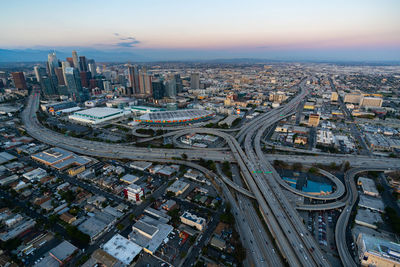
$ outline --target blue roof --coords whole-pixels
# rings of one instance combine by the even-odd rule
[[[328,192],[332,192],[332,186],[327,184],[316,182],[308,180],[306,186],[303,186],[302,191],[304,192],[313,193]]]

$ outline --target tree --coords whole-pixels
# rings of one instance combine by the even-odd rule
[[[330,169],[335,170],[337,167],[335,162],[332,162],[330,165]]]
[[[377,184],[377,189],[379,193],[382,193],[384,190],[384,186],[380,184]]]
[[[313,167],[309,168],[308,172],[313,174],[317,174],[318,173],[318,169],[316,167]]]
[[[176,194],[174,192],[170,191],[169,190],[166,194],[167,197],[171,198],[176,196]]]
[[[242,245],[240,242],[237,246],[236,244],[236,253],[234,255],[235,259],[239,262],[243,262],[245,260],[246,256],[246,250]]]
[[[350,163],[347,161],[344,163],[344,171],[348,171],[351,167]]]
[[[72,241],[74,241],[78,244],[83,247],[87,246],[90,242],[90,237],[86,234],[85,234],[78,230],[79,229],[75,226],[67,225],[65,228],[69,237],[70,237]]]
[[[295,171],[301,171],[303,167],[302,163],[298,162],[294,163],[293,162],[292,169]]]
[[[122,231],[123,230],[125,226],[121,223],[117,224],[116,228],[120,231]]]
[[[183,160],[187,160],[188,157],[187,154],[183,153],[181,156]]]

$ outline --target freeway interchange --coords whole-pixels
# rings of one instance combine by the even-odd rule
[[[331,266],[313,238],[308,232],[299,216],[284,194],[282,187],[288,188],[270,162],[272,156],[294,158],[292,155],[265,155],[260,147],[265,132],[284,117],[293,114],[301,103],[308,92],[305,86],[307,79],[303,79],[297,86],[300,92],[285,105],[261,115],[257,119],[243,125],[235,136],[231,135],[232,131],[221,131],[216,129],[191,127],[187,129],[179,129],[165,135],[178,136],[189,132],[211,134],[223,138],[230,150],[212,149],[162,149],[137,147],[120,144],[110,144],[81,139],[63,135],[52,131],[44,127],[37,121],[36,112],[39,105],[40,95],[37,91],[32,93],[22,114],[22,120],[28,133],[34,138],[50,145],[57,146],[81,154],[98,157],[137,160],[144,160],[164,162],[178,162],[198,169],[209,175],[222,190],[225,197],[232,205],[238,228],[242,234],[241,238],[248,248],[252,248],[253,265],[262,266],[268,265],[283,266],[283,262],[272,244],[275,243],[283,257],[290,266]],[[357,193],[350,181],[355,174],[365,169],[361,167],[350,173],[346,173],[345,181],[347,193],[345,198],[331,203],[304,206],[299,208],[306,210],[321,210],[346,206],[345,210],[351,209],[355,202]],[[240,169],[236,173],[233,181],[219,172],[220,178],[208,170],[190,161],[197,160],[202,158],[220,162],[227,161],[236,163]],[[345,266],[350,266],[345,238],[345,233],[340,229],[336,229],[336,241],[342,261]],[[249,207],[253,197],[256,201],[260,212],[270,232],[272,239],[265,231],[261,231],[262,224],[258,219],[254,207]],[[343,212],[337,224],[347,225],[350,212]],[[342,196],[345,190],[343,184],[339,181],[338,185],[339,191],[331,198],[336,199]],[[299,156],[303,162],[312,164],[321,159],[310,155],[308,161],[304,161],[305,156]],[[363,157],[362,162],[372,162],[376,164],[380,160],[370,157]],[[399,162],[387,161],[385,167],[397,167]],[[173,160],[183,154],[187,155],[187,161]],[[237,194],[237,202],[226,185],[234,189]],[[330,160],[335,157],[324,155],[321,160]],[[359,157],[352,157],[355,162]],[[250,189],[245,190],[244,184]],[[239,176],[244,180],[243,185]]]

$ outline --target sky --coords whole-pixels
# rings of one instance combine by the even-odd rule
[[[165,59],[169,60],[192,59],[237,58],[244,57],[273,59],[368,60],[400,60],[400,0],[332,0],[328,1],[314,0],[273,0],[200,0],[147,0],[143,1],[131,0],[67,0],[17,0],[2,2],[0,21],[0,49],[53,49],[67,51],[72,49],[112,53],[128,53],[149,59]]]

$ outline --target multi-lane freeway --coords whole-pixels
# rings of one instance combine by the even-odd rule
[[[334,161],[349,161],[352,166],[361,166],[365,164],[376,163],[380,159],[369,157],[358,157],[354,156],[347,158],[323,155],[317,158],[312,156],[274,155],[265,155],[261,148],[261,142],[265,133],[278,121],[293,114],[308,93],[305,87],[306,78],[298,85],[300,93],[283,106],[258,116],[257,119],[243,125],[235,137],[226,132],[215,129],[199,128],[180,129],[175,132],[164,135],[177,136],[190,132],[211,134],[223,138],[230,150],[220,149],[166,149],[134,147],[121,144],[109,144],[71,137],[56,133],[42,126],[36,118],[36,112],[39,104],[40,94],[33,92],[22,114],[23,122],[28,133],[33,137],[45,143],[73,151],[82,154],[100,157],[139,160],[149,160],[165,162],[179,162],[196,168],[208,174],[222,190],[225,197],[229,202],[236,203],[233,207],[238,228],[247,247],[251,248],[253,261],[258,266],[264,266],[266,261],[271,265],[282,265],[279,256],[272,246],[268,247],[272,242],[267,234],[260,227],[260,223],[253,207],[250,208],[250,200],[246,197],[253,198],[257,201],[259,209],[278,248],[289,265],[294,266],[329,266],[329,263],[313,238],[308,232],[292,205],[288,201],[281,187],[285,187],[284,183],[279,175],[269,162],[274,159],[283,159],[287,162],[301,162],[307,164],[311,164],[317,161],[322,164]],[[194,160],[202,158],[218,161],[236,162],[240,169],[240,173],[248,189],[241,183],[237,174],[233,181],[221,174],[222,181],[208,170],[194,163],[175,159],[185,153],[188,160]],[[346,187],[348,191],[345,200],[311,206],[304,205],[297,208],[310,210],[342,207],[351,208],[349,179],[346,179]],[[340,197],[344,192],[343,184],[330,177],[337,182],[336,194],[327,199],[335,199]],[[237,198],[239,203],[235,201],[226,184],[238,192]],[[384,167],[393,167],[399,165],[398,161],[386,161]],[[344,249],[345,243],[339,235],[337,238],[338,248]],[[343,250],[340,255],[346,257]],[[254,232],[260,230],[260,235]],[[344,216],[342,221],[347,222]]]

